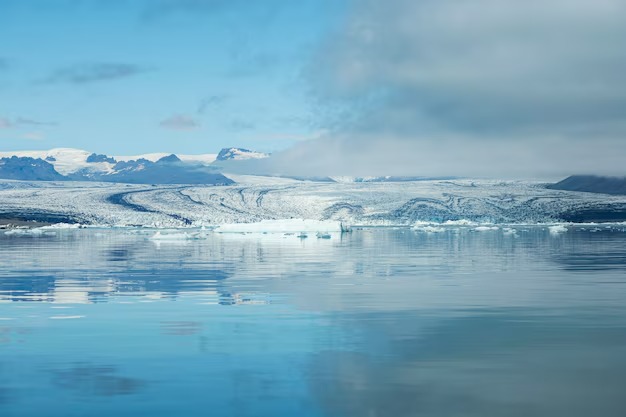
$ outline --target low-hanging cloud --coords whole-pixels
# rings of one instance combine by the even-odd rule
[[[274,157],[267,170],[314,175],[442,175],[541,176],[589,173],[625,174],[622,161],[626,155],[626,51],[622,44],[626,36],[626,3],[622,0],[529,0],[521,2],[516,0],[354,0],[343,26],[318,49],[305,73],[316,103],[328,109],[320,123],[330,131],[319,140],[303,143]]]

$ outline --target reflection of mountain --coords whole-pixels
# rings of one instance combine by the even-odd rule
[[[213,271],[200,274],[196,273],[181,274],[180,269],[166,270],[136,270],[132,269],[127,271],[127,275],[123,274],[109,278],[67,279],[54,275],[47,276],[11,277],[5,277],[0,280],[0,300],[5,300],[27,302],[49,302],[75,304],[102,302],[113,296],[117,297],[132,296],[146,297],[154,299],[167,299],[179,297],[181,293],[203,295],[210,298],[214,298],[216,303],[225,304],[233,304],[233,294],[220,290],[220,282],[229,276],[223,271]]]
[[[60,241],[50,237],[37,239],[27,237],[12,240],[11,248],[19,253],[25,248],[19,244],[30,247],[26,270],[24,262],[6,263],[0,274],[0,300],[80,304],[106,301],[113,297],[145,297],[151,299],[171,299],[186,295],[203,297],[208,301],[224,304],[233,304],[233,293],[222,289],[222,282],[232,274],[220,266],[185,267],[181,263],[191,255],[186,247],[178,247],[173,253],[170,249],[160,262],[145,262],[144,257],[156,250],[155,245],[144,238],[137,239],[130,236],[117,236],[116,242],[94,240],[94,235],[85,230],[86,238],[77,235]],[[62,254],[72,252],[71,260]],[[87,264],[87,269],[78,267]],[[120,237],[128,242],[118,241]]]

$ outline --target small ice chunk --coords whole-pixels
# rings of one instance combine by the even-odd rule
[[[14,236],[31,236],[35,237],[46,236],[55,236],[56,232],[46,231],[41,228],[27,229],[23,229],[19,228],[17,229],[11,229],[4,232],[5,235]]]
[[[551,226],[548,228],[551,235],[558,235],[562,233],[566,233],[568,230],[565,226],[561,225],[554,225],[556,226]]]
[[[57,223],[49,225],[40,227],[38,229],[44,230],[63,229],[75,229],[84,228],[84,226],[80,224],[76,223],[72,224],[68,223]]]
[[[413,230],[414,230],[426,233],[440,233],[445,232],[446,229],[442,227],[428,226],[424,226],[420,227],[414,227]]]
[[[499,227],[495,226],[477,226],[479,227],[475,227],[473,230],[481,232],[484,231],[492,231],[499,230]]]
[[[477,223],[466,219],[463,219],[459,220],[449,220],[445,222],[444,221],[444,225],[449,226],[473,226],[477,224]]]
[[[186,233],[188,232],[180,233],[168,233],[162,234],[159,230],[149,239],[159,241],[167,240],[165,241],[177,240],[181,240],[198,239],[201,237],[199,233]]]

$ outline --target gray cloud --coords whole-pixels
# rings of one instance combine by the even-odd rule
[[[174,115],[160,122],[160,127],[173,130],[191,130],[195,129],[199,127],[199,123],[194,119],[188,116],[178,114],[180,115]]]
[[[56,122],[52,122],[42,121],[31,119],[30,118],[18,117],[15,121],[15,125],[18,126],[44,127],[50,127],[55,126],[58,124]]]
[[[203,114],[210,108],[219,106],[225,102],[229,97],[225,95],[213,95],[202,99],[198,105],[197,112],[199,114]]]
[[[362,101],[376,94],[384,104],[387,115],[395,117],[394,124],[411,126],[411,120],[428,119],[437,124],[463,130],[512,131],[567,125],[584,115],[593,122],[620,119],[617,107],[626,105],[626,54],[621,45],[626,33],[626,4],[620,0],[604,0],[592,3],[584,0],[555,0],[548,3],[542,1],[484,0],[469,2],[461,0],[412,0],[372,1],[357,1],[352,16],[341,34],[322,49],[313,65],[317,92],[326,97]],[[410,115],[410,120],[401,119]]]
[[[626,50],[622,45],[626,35],[626,3],[621,0],[602,0],[595,2],[583,0],[526,1],[504,0],[355,0],[343,26],[319,48],[305,74],[317,104],[326,109],[321,122],[331,132],[319,141],[302,144],[274,159],[274,169],[304,169],[346,174],[359,173],[438,175],[559,175],[578,172],[623,173],[623,161],[626,151]]]
[[[63,68],[56,70],[41,82],[48,84],[64,83],[79,84],[83,84],[104,81],[108,81],[130,77],[142,73],[150,71],[150,69],[132,64],[118,63],[92,63],[88,64],[79,64]]]
[[[10,119],[5,117],[0,117],[0,129],[18,128],[25,127],[52,127],[58,124],[54,122],[40,121],[23,117],[18,117],[14,119]]]

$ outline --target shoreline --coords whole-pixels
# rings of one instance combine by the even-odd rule
[[[0,218],[0,229],[8,229],[23,228],[28,229],[41,227],[48,226],[55,224],[50,222],[44,222],[32,220],[26,220],[14,218]]]

